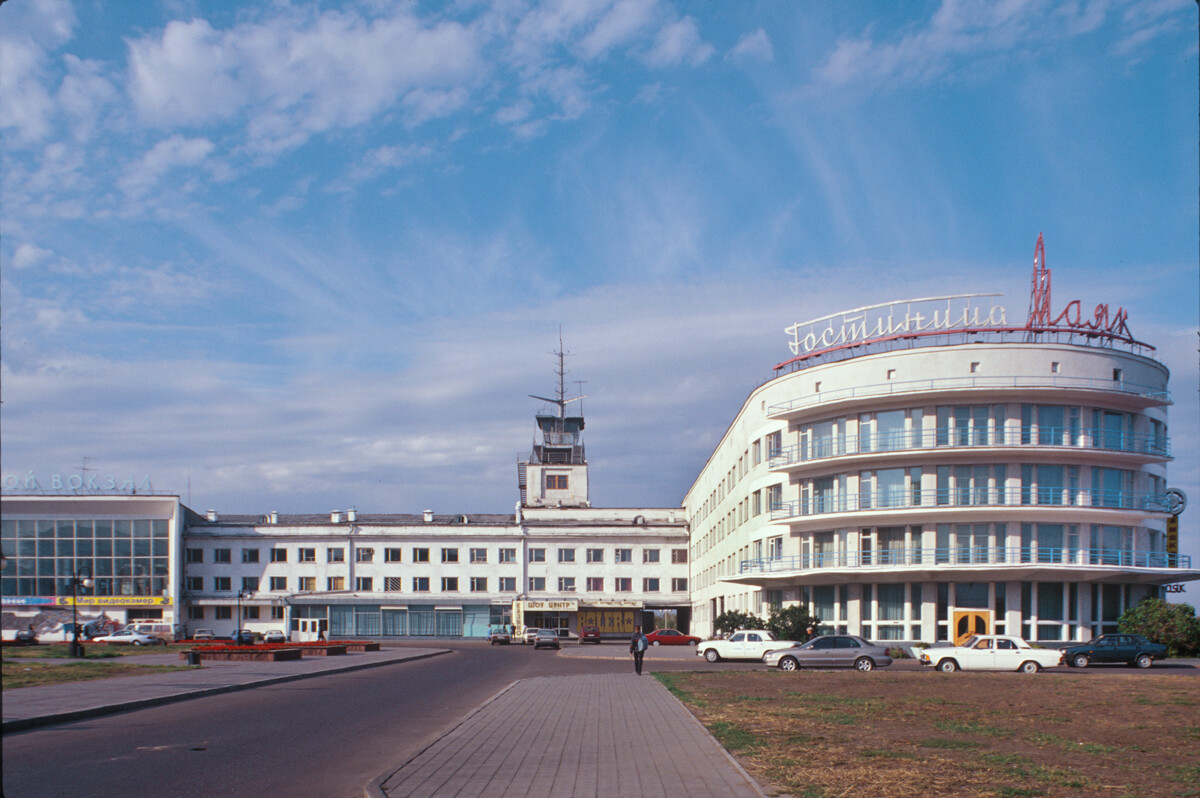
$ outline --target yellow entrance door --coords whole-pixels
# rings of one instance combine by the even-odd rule
[[[991,626],[991,611],[985,610],[962,610],[953,612],[954,628],[954,645],[960,645],[972,635],[981,634],[989,634]]]

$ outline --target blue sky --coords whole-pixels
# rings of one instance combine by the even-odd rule
[[[1074,298],[1128,308],[1131,329],[1173,369],[1171,480],[1200,502],[1197,389],[1198,221],[1196,4],[1190,0],[1123,2],[571,2],[345,3],[11,0],[0,7],[0,143],[2,147],[3,475],[79,473],[85,458],[95,473],[138,478],[224,512],[320,512],[354,506],[364,512],[506,512],[515,503],[515,459],[532,441],[533,394],[549,392],[560,324],[573,380],[584,380],[594,504],[659,506],[678,503],[747,393],[787,356],[785,326],[841,308],[932,293],[1004,291],[1010,319],[1024,318],[1034,241],[1044,231],[1057,308]],[[1188,549],[1197,556],[1197,510],[1183,516]]]

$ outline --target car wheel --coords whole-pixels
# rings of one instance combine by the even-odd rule
[[[875,666],[873,661],[868,657],[861,657],[855,661],[854,665],[857,670],[865,672],[873,670]]]
[[[957,671],[959,668],[958,663],[952,659],[943,659],[938,663],[937,668],[940,671],[946,673],[951,673]]]
[[[133,645],[136,646],[140,647],[143,643],[139,640],[136,640],[136,639],[132,641]]]
[[[1150,668],[1153,661],[1151,656],[1147,654],[1139,654],[1135,660],[1135,665],[1139,668]]]
[[[167,644],[166,643],[165,639],[160,638],[157,640],[157,644],[160,645],[164,646]]]
[[[697,646],[699,641],[695,640],[691,640],[687,642],[689,646]]]
[[[656,640],[652,641],[652,643],[653,646],[658,646],[660,645],[660,641]]]
[[[1022,663],[1019,669],[1020,673],[1033,674],[1037,673],[1041,670],[1041,666],[1037,663],[1033,661],[1027,661]]]
[[[783,657],[778,664],[779,670],[790,671],[795,671],[799,669],[798,661],[792,657]]]
[[[705,652],[704,656],[707,661],[711,663],[719,662],[720,656],[715,649],[710,649]]]
[[[1077,668],[1086,668],[1089,663],[1089,658],[1085,655],[1081,654],[1074,657],[1071,662],[1072,665]]]

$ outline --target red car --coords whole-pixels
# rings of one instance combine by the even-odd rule
[[[601,634],[598,626],[592,625],[586,625],[580,628],[579,639],[580,644],[587,643],[592,643],[599,644],[601,641]]]
[[[650,645],[685,645],[694,646],[701,642],[701,638],[694,636],[686,635],[674,629],[660,629],[647,634],[646,637]]]

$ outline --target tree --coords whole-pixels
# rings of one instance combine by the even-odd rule
[[[807,641],[810,636],[807,629],[817,630],[821,622],[817,616],[811,614],[806,606],[795,605],[788,607],[772,607],[766,626],[778,639],[784,640]]]
[[[734,610],[730,610],[719,615],[714,621],[714,632],[727,634],[739,629],[761,629],[766,628],[765,622],[760,618],[754,615]]]
[[[1146,598],[1136,606],[1126,610],[1118,620],[1119,631],[1132,634],[1139,634],[1153,641],[1167,646],[1169,657],[1193,655],[1200,651],[1200,622],[1193,607],[1187,604],[1172,604],[1160,598]]]

